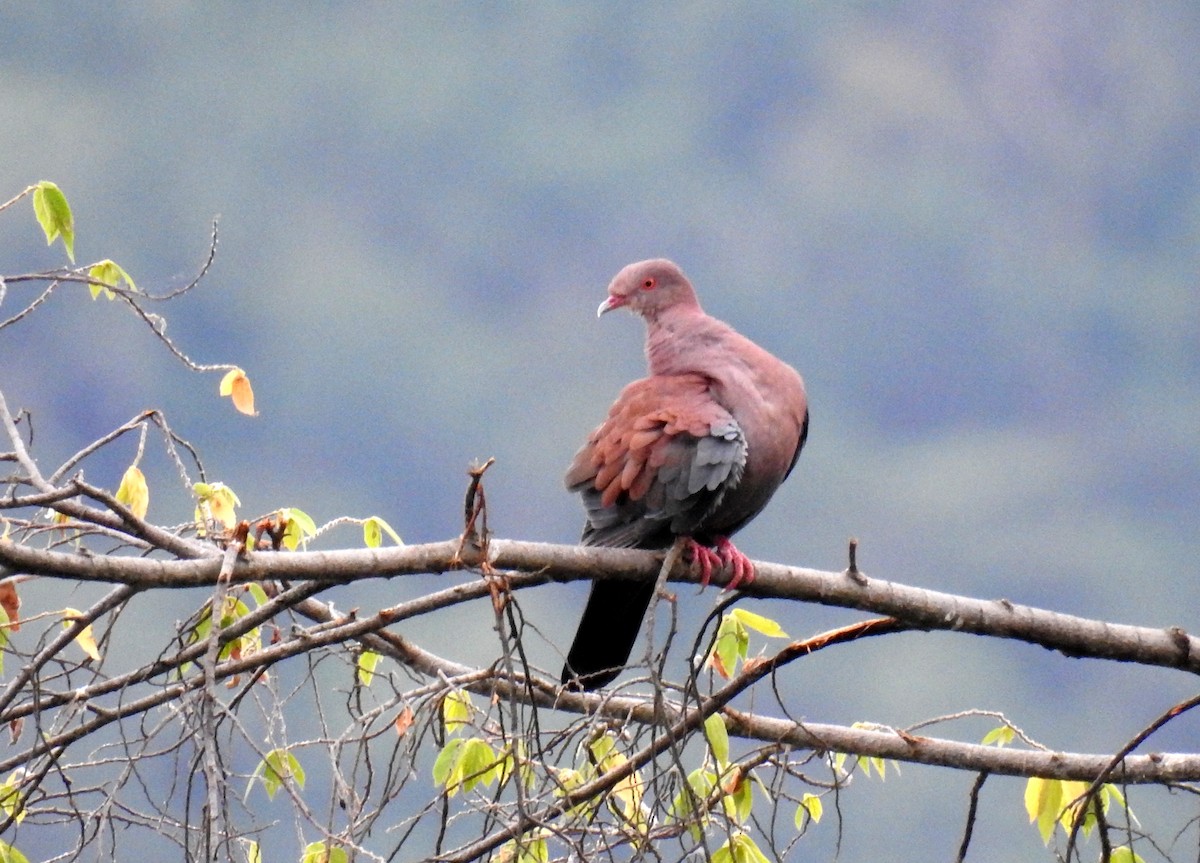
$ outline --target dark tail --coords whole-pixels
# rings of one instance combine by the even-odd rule
[[[655,589],[655,584],[610,579],[594,582],[563,671],[563,683],[574,689],[589,691],[603,687],[617,677],[629,657],[641,628],[642,621]]]

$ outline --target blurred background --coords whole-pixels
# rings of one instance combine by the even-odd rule
[[[209,476],[236,489],[246,516],[295,505],[317,518],[382,515],[411,543],[456,535],[469,463],[487,457],[491,527],[502,537],[573,543],[582,513],[560,484],[565,465],[623,385],[643,372],[641,321],[593,314],[613,273],[633,259],[670,256],[690,274],[707,309],[800,369],[813,406],[810,442],[792,478],[738,543],[753,558],[841,570],[848,537],[859,538],[861,568],[879,578],[1149,626],[1199,628],[1200,396],[1200,7],[1194,3],[918,2],[903,4],[350,4],[118,3],[93,8],[13,3],[0,9],[0,200],[43,178],[61,186],[75,211],[79,263],[112,257],[151,293],[186,285],[206,258],[211,219],[221,217],[218,259],[200,289],[162,308],[171,338],[197,362],[235,362],[251,375],[261,415],[246,419],[217,397],[218,376],[188,373],[126,309],[63,286],[39,313],[0,335],[0,387],[11,405],[34,412],[35,452],[48,468],[145,408],[156,407],[201,452]],[[1110,752],[1196,686],[1181,674],[1069,659],[1031,647],[938,632],[845,647],[791,667],[784,682],[793,714],[815,721],[905,724],[968,708],[1000,710],[1048,747]],[[899,777],[857,783],[843,800],[842,860],[953,857],[973,776],[908,766]],[[1025,860],[1044,852],[1021,807],[1022,782],[995,778],[985,787],[975,841],[985,860]],[[465,662],[489,663],[497,653],[490,610],[482,605],[406,627],[416,642]],[[587,586],[545,586],[520,598],[544,638],[530,643],[533,661],[557,670]],[[0,215],[0,271],[8,275],[59,266],[25,202]],[[193,507],[157,446],[148,446],[152,520],[186,521]],[[334,596],[339,606],[374,610],[446,581],[430,578],[362,584]],[[848,612],[755,603],[798,638],[855,618]],[[133,439],[86,463],[89,480],[115,488],[136,447]],[[1197,720],[1184,716],[1145,747],[1195,750]],[[157,598],[146,625],[186,617],[197,597]],[[1168,807],[1165,792],[1132,792],[1147,830]],[[717,595],[680,592],[684,626],[694,628]],[[978,741],[991,721],[935,728],[934,732]],[[33,299],[32,288],[11,284],[0,318]],[[819,829],[799,849],[833,849]]]

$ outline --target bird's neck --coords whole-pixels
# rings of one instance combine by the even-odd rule
[[[712,339],[707,337],[714,325],[720,326],[697,306],[677,307],[664,310],[653,319],[647,319],[647,335],[645,349],[650,375],[678,374],[700,370],[695,367],[693,354],[696,347]]]

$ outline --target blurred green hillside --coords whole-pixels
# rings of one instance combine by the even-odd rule
[[[488,488],[493,529],[505,536],[570,543],[581,527],[580,507],[560,487],[563,468],[623,384],[643,372],[639,321],[593,314],[611,275],[633,259],[667,255],[688,270],[707,308],[802,370],[811,393],[813,434],[795,475],[738,543],[751,557],[841,569],[848,536],[859,537],[862,568],[881,578],[1147,625],[1200,628],[1200,384],[1200,6],[1191,0],[1151,4],[1035,2],[604,4],[8,4],[0,9],[0,199],[44,178],[59,183],[75,208],[80,262],[112,257],[150,291],[186,284],[205,258],[210,220],[220,214],[218,262],[198,292],[163,308],[172,338],[198,362],[236,362],[252,375],[262,415],[247,420],[216,399],[217,379],[188,374],[121,308],[63,287],[40,313],[0,336],[0,386],[11,404],[33,410],[41,463],[55,463],[147,406],[159,407],[254,514],[293,504],[322,519],[381,514],[410,542],[456,534],[468,462],[495,455]],[[1000,709],[1046,745],[1110,752],[1188,690],[1185,681],[943,634],[850,648],[789,671],[797,717],[900,725],[969,707]],[[859,784],[847,796],[842,860],[952,858],[971,778],[912,768],[882,788]],[[1042,844],[1021,811],[1019,782],[994,781],[985,795],[977,840],[989,860],[1031,860]],[[488,608],[417,625],[405,634],[465,661],[488,662],[495,652]],[[550,586],[521,599],[549,641],[531,645],[533,661],[556,668],[585,588]],[[25,207],[0,214],[0,273],[26,272],[60,264]],[[376,608],[436,580],[361,585],[338,606]],[[776,608],[797,638],[848,615]],[[149,516],[167,524],[189,518],[191,502],[160,493]],[[88,479],[114,488],[126,463],[120,453],[90,464]],[[1196,720],[1181,720],[1152,747],[1195,746]],[[695,625],[715,597],[681,594],[684,624]],[[32,297],[12,285],[0,319]]]

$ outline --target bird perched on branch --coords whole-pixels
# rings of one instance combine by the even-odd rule
[[[642,317],[647,323],[646,353],[650,375],[625,386],[602,423],[577,453],[564,479],[569,490],[580,494],[587,515],[581,542],[586,545],[646,549],[666,549],[679,537],[687,538],[687,551],[706,585],[714,569],[728,568],[730,589],[754,579],[751,562],[728,538],[760,512],[795,465],[808,431],[807,399],[802,378],[794,369],[701,309],[692,285],[677,264],[656,258],[628,265],[613,278],[597,316],[624,306]],[[563,682],[574,689],[594,690],[614,679],[628,659],[655,588],[652,582],[595,581],[563,670]]]

